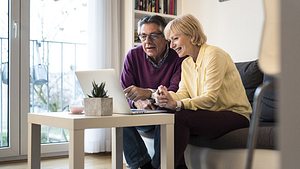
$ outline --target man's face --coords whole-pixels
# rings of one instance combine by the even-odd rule
[[[144,50],[147,55],[154,59],[159,57],[162,56],[162,55],[166,48],[167,42],[166,40],[158,25],[153,23],[149,23],[147,24],[143,24],[140,29],[139,35],[141,42],[142,40],[142,45]]]

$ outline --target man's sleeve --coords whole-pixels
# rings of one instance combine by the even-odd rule
[[[132,60],[132,53],[133,52],[129,51],[125,58],[122,71],[121,73],[121,77],[120,78],[121,84],[123,88],[124,89],[134,84],[133,71],[133,64],[131,60]]]
[[[121,73],[120,82],[123,89],[124,89],[134,84],[133,72],[132,67],[133,69],[133,65],[131,61],[132,56],[132,52],[130,51],[129,51],[125,58],[122,71]],[[135,108],[133,101],[129,100],[128,101],[128,102],[131,108]]]

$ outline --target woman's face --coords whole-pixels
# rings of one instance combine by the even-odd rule
[[[176,51],[180,58],[181,57],[190,56],[193,49],[193,46],[191,42],[191,38],[188,36],[187,36],[184,34],[176,32],[170,32],[170,35],[168,40],[170,41],[170,47]]]

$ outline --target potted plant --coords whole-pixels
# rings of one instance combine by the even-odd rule
[[[107,92],[107,90],[105,90],[105,82],[100,83],[102,84],[97,84],[94,80],[92,83],[92,89],[91,94],[86,95],[89,97],[85,98],[84,99],[84,107],[85,115],[90,116],[96,116],[94,115],[103,116],[108,116],[112,115],[113,105],[113,101],[111,97],[108,97]]]

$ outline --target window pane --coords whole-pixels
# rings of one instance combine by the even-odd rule
[[[75,102],[83,97],[74,73],[77,64],[76,60],[80,57],[83,57],[86,52],[87,28],[87,0],[59,0],[55,1],[35,0],[31,0],[30,23],[31,32],[30,33],[30,58],[31,78],[30,89],[30,112],[53,112],[68,111],[68,105]],[[69,136],[66,130],[46,126],[42,126],[42,143],[55,143],[68,141]]]
[[[8,121],[9,117],[8,110],[8,68],[8,48],[9,50],[8,41],[8,0],[0,0],[0,64],[0,69],[1,73],[0,80],[0,148],[7,147],[9,146],[9,144],[8,137],[9,139],[8,130]]]

